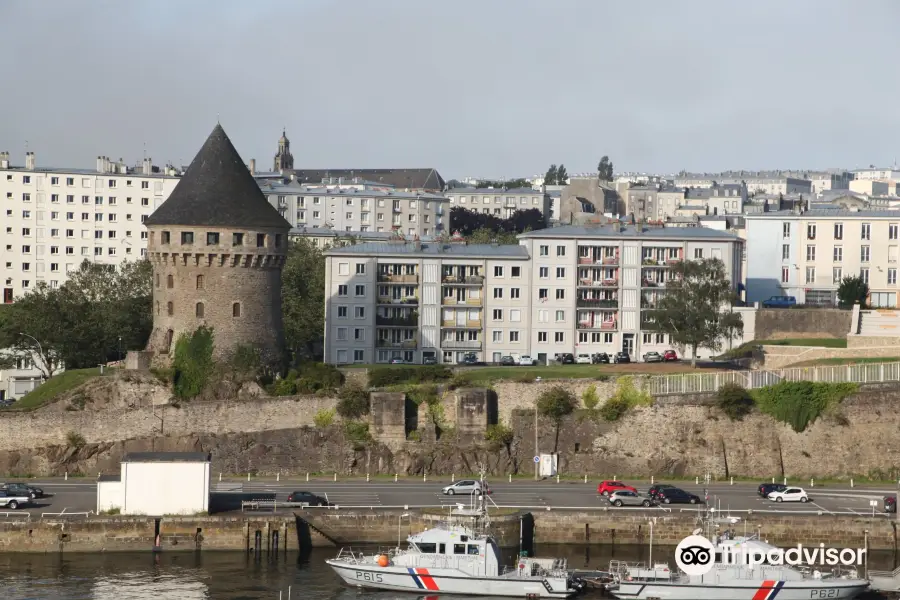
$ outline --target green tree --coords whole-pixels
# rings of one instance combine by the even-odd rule
[[[556,164],[551,164],[546,173],[544,177],[544,185],[556,185],[558,180],[558,170]]]
[[[600,161],[597,168],[598,172],[598,179],[601,181],[606,181],[608,182],[613,180],[613,163],[610,161],[608,156],[603,156]]]
[[[732,338],[744,329],[740,315],[729,310],[736,298],[725,270],[724,263],[718,259],[686,260],[673,264],[669,270],[674,278],[668,281],[664,292],[657,303],[656,308],[645,311],[648,319],[644,327],[649,330],[667,334],[674,345],[692,348],[692,367],[696,366],[697,349],[702,346],[714,351],[720,350],[725,340]]]
[[[304,359],[316,357],[321,354],[324,334],[325,274],[325,261],[322,251],[308,239],[298,239],[291,242],[282,275],[282,307],[286,344],[294,362]]]
[[[574,411],[577,405],[577,401],[575,397],[571,392],[561,386],[556,386],[540,394],[537,400],[537,408],[538,414],[551,420],[555,426],[555,434],[554,453],[556,453],[558,448],[559,430],[561,422]]]
[[[854,304],[859,303],[861,309],[866,308],[867,299],[869,294],[869,286],[859,276],[843,277],[837,291],[837,295],[839,307],[844,308],[852,308]]]
[[[556,185],[566,185],[568,182],[568,176],[567,171],[564,165],[560,164],[557,170],[556,181]]]

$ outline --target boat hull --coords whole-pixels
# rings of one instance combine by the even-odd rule
[[[654,598],[676,600],[812,600],[823,599],[846,600],[853,599],[868,588],[868,583],[860,580],[845,581],[841,580],[763,581],[747,581],[733,580],[728,585],[643,582],[623,582],[610,592],[618,599],[645,599]]]
[[[436,592],[472,596],[487,596],[517,598],[566,598],[575,594],[576,590],[569,588],[567,580],[562,578],[516,577],[473,577],[455,569],[401,567],[393,565],[386,567],[358,564],[333,559],[325,561],[347,585],[358,587],[418,593]]]

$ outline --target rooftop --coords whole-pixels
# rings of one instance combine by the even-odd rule
[[[378,198],[421,199],[440,201],[448,201],[447,197],[435,193],[408,191],[343,188],[330,188],[304,185],[298,186],[287,184],[264,184],[260,186],[264,194],[271,195],[283,194],[300,195],[313,195],[328,196]]]
[[[268,201],[221,126],[217,124],[168,198],[145,222],[146,226],[162,225],[281,228],[287,230],[291,226]]]
[[[529,232],[519,235],[519,239],[568,238],[631,238],[654,239],[658,238],[667,239],[701,239],[727,241],[739,240],[739,237],[720,231],[701,227],[695,228],[686,228],[680,227],[670,228],[644,225],[640,233],[634,225],[612,225],[580,226],[565,226],[555,227]]]
[[[443,190],[445,182],[436,169],[430,168],[414,168],[410,169],[294,169],[290,171],[300,183],[320,183],[323,179],[336,178],[349,178],[360,177],[370,181],[392,185],[397,188],[418,189],[425,189],[438,191]]]
[[[524,194],[543,195],[544,192],[530,188],[513,188],[509,189],[499,188],[486,188],[465,187],[461,188],[455,188],[446,192],[449,194],[516,194],[520,195]]]
[[[344,231],[321,227],[295,227],[290,230],[289,235],[294,236],[326,237],[335,238],[346,238],[351,237],[365,240],[380,241],[389,241],[395,238],[395,232],[351,231]],[[420,241],[433,241],[432,236],[422,236]]]
[[[133,452],[126,453],[121,462],[209,462],[211,459],[211,454],[202,452]]]
[[[359,254],[368,255],[395,256],[437,256],[479,258],[515,258],[528,259],[527,249],[520,245],[469,244],[457,242],[451,243],[430,242],[426,243],[406,242],[368,242],[345,247],[328,250],[325,255],[355,255]]]
[[[34,173],[89,176],[108,178],[120,177],[127,178],[152,178],[175,179],[179,178],[179,175],[167,175],[164,168],[158,167],[161,171],[148,174],[141,173],[140,167],[129,167],[130,171],[127,173],[103,172],[93,169],[62,167],[38,167],[34,169],[27,169],[23,166],[10,165],[8,168],[0,169],[0,171],[6,172],[11,171],[26,173]]]
[[[779,218],[792,217],[815,218],[819,217],[826,218],[888,218],[900,221],[900,210],[860,210],[856,211],[838,208],[834,209],[822,209],[816,208],[802,213],[793,212],[789,210],[773,211],[757,214],[747,215],[746,218],[751,219]]]

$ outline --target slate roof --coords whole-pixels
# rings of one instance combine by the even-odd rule
[[[290,225],[267,200],[221,126],[217,124],[168,198],[145,222],[146,226],[167,225],[228,227],[257,227],[290,229]]]
[[[631,238],[652,239],[657,238],[694,239],[702,239],[728,241],[737,240],[737,236],[717,230],[701,227],[692,228],[676,227],[669,228],[645,226],[640,234],[633,225],[612,225],[579,226],[575,225],[554,227],[529,232],[519,235],[519,239],[563,238],[567,239],[590,238]]]
[[[418,248],[414,242],[368,242],[329,250],[324,254],[328,256],[337,255],[353,255],[357,254],[370,255],[403,255],[463,257],[485,257],[490,258],[499,257],[528,259],[527,249],[520,245],[467,244],[463,243],[422,243]]]
[[[444,180],[434,168],[415,168],[413,169],[294,169],[286,171],[294,174],[295,178],[302,183],[311,184],[321,183],[324,178],[351,178],[358,177],[373,182],[392,185],[397,188],[425,189],[435,191],[442,191],[445,184]]]
[[[211,457],[210,453],[198,452],[132,452],[127,454],[123,457],[122,462],[209,462]]]

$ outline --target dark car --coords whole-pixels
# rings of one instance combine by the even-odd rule
[[[7,483],[0,486],[0,490],[7,492],[11,495],[22,496],[27,496],[32,499],[45,497],[44,491],[40,488],[17,482]]]
[[[758,494],[764,498],[768,498],[769,493],[776,491],[784,491],[786,488],[786,486],[782,484],[770,483],[762,483],[758,488]]]
[[[885,496],[883,499],[884,507],[884,511],[887,513],[895,513],[897,509],[897,496]]]
[[[613,362],[618,364],[623,363],[631,363],[630,355],[626,352],[617,352],[613,358]]]
[[[676,489],[676,487],[672,485],[666,484],[658,484],[649,488],[647,495],[652,498],[656,498],[663,490],[670,489]]]
[[[610,358],[607,353],[596,353],[591,355],[591,360],[592,364],[610,364]]]
[[[464,356],[463,361],[463,365],[477,365],[479,361],[477,356],[473,353],[469,353]]]
[[[437,361],[436,357],[432,356],[424,356],[422,362],[423,365],[436,365]]]
[[[304,503],[310,506],[329,506],[327,499],[307,491],[296,491],[289,494],[287,501],[294,503]]]
[[[796,306],[797,302],[795,296],[773,296],[762,302],[762,308],[791,308]]]
[[[516,360],[511,356],[501,356],[500,360],[500,364],[506,366],[512,366],[516,365]]]
[[[573,354],[569,353],[563,353],[559,355],[558,361],[562,364],[575,364],[575,358]]]
[[[677,503],[682,503],[697,504],[703,502],[699,496],[689,493],[679,488],[664,488],[657,493],[657,501],[664,504]]]

